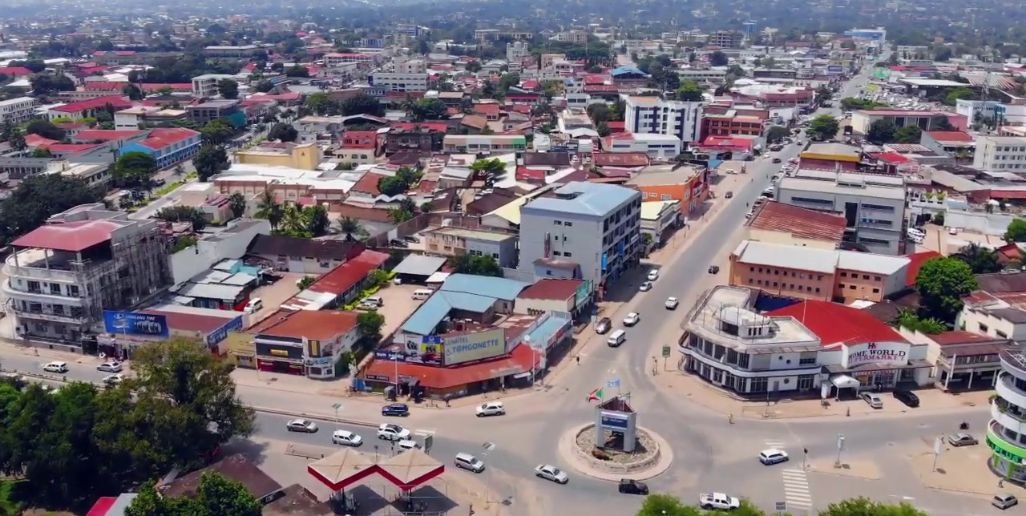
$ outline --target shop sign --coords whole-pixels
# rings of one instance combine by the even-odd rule
[[[601,425],[605,428],[617,430],[625,430],[628,428],[630,421],[629,415],[617,412],[607,411],[601,411]]]
[[[446,337],[443,345],[444,363],[450,365],[496,357],[505,354],[505,334],[503,328],[494,328],[479,332]]]
[[[322,357],[307,358],[304,363],[308,366],[317,367],[324,367],[332,365],[334,361],[334,357],[330,356],[326,356]]]
[[[284,357],[288,358],[289,354],[288,350],[278,349],[269,349],[269,353],[273,356]]]
[[[908,363],[910,346],[908,343],[894,342],[871,342],[855,345],[846,345],[843,366],[849,369],[862,365],[871,363],[897,365],[904,365]]]
[[[590,296],[592,288],[591,281],[589,280],[584,280],[577,288],[575,292],[575,300],[574,307],[575,309],[580,308],[583,304],[587,302]]]
[[[219,328],[207,335],[206,339],[206,343],[209,348],[213,349],[221,342],[226,339],[229,332],[241,330],[243,326],[242,316],[238,316]]]
[[[389,376],[379,375],[375,375],[367,374],[366,376],[365,374],[365,379],[375,381],[390,382],[391,378]]]
[[[138,313],[129,311],[104,310],[104,321],[105,331],[111,334],[132,335],[153,336],[165,338],[169,336],[169,328],[166,317],[162,315]]]
[[[392,361],[405,362],[407,357],[401,352],[392,351],[386,350],[376,350],[375,353],[375,359],[388,361]]]

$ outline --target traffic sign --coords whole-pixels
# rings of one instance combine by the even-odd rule
[[[671,347],[665,344],[662,348],[662,358],[666,358],[670,357],[671,353]]]

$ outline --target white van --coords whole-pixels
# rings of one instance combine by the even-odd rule
[[[429,289],[419,289],[414,291],[412,295],[412,299],[417,300],[424,300],[429,298],[433,293],[433,291]]]
[[[262,298],[253,298],[249,300],[244,309],[245,313],[254,313],[260,311],[263,307]]]
[[[626,333],[624,329],[619,329],[610,334],[607,340],[607,344],[611,347],[617,347],[621,345],[626,339]]]

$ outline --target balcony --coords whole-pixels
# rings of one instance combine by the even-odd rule
[[[1026,433],[1026,409],[1021,409],[998,397],[991,404],[990,410],[992,419],[1005,428],[1020,434]]]
[[[986,438],[986,442],[993,452],[1003,458],[1016,464],[1021,464],[1026,462],[1026,447],[1021,443],[1006,436],[999,424],[993,421],[988,426]]]
[[[0,292],[1,290],[7,299],[22,299],[35,302],[53,304],[55,303],[76,306],[84,306],[84,297],[72,297],[59,294],[51,294],[44,291],[30,291],[15,289],[11,284],[11,280],[7,279],[0,283]]]
[[[995,386],[996,393],[1007,402],[1026,410],[1026,394],[1014,385],[1014,377],[1006,373],[1001,373]]]
[[[66,324],[79,325],[88,324],[91,322],[87,314],[83,313],[79,316],[73,316],[69,314],[57,314],[50,312],[46,312],[23,310],[12,306],[8,309],[19,318],[32,319]]]

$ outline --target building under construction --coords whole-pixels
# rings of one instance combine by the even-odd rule
[[[16,319],[15,326],[18,335],[28,339],[51,340],[77,344],[86,336],[102,330],[104,309],[129,309],[168,286],[171,280],[166,238],[158,231],[157,222],[150,220],[138,221],[128,219],[125,213],[107,210],[102,204],[83,204],[53,216],[43,225],[12,242],[13,253],[6,259],[4,270],[7,278],[2,287],[8,310]]]

